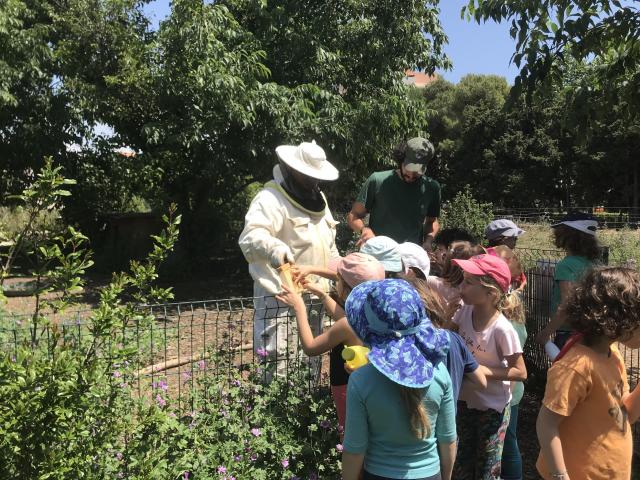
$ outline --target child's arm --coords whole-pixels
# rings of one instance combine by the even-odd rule
[[[569,298],[575,287],[574,282],[566,281],[560,281],[559,283],[561,302],[556,311],[552,316],[549,323],[536,335],[536,340],[539,344],[544,345],[548,342],[553,334],[565,323],[566,317],[564,312],[563,303]]]
[[[537,434],[541,449],[541,451],[550,474],[554,479],[557,478],[563,480],[570,480],[564,461],[562,446],[559,434],[559,426],[565,417],[555,413],[543,405],[537,418],[536,427]]]
[[[364,460],[364,454],[354,454],[344,451],[342,457],[342,480],[359,480]]]
[[[316,285],[309,283],[305,283],[304,286],[306,290],[315,295],[319,297],[323,303],[325,310],[331,317],[335,321],[345,316],[345,312],[329,295]]]
[[[637,421],[640,417],[640,384],[634,388],[634,390],[623,397],[623,403],[627,411],[629,420],[631,424]]]
[[[509,356],[504,356],[509,366],[505,367],[490,367],[484,366],[487,377],[493,380],[514,381],[524,381],[527,377],[527,372],[522,353],[516,353]]]
[[[361,343],[349,325],[344,316],[333,324],[330,329],[314,338],[313,333],[309,325],[306,306],[301,296],[283,285],[283,292],[276,296],[277,300],[292,307],[296,316],[298,333],[304,353],[309,356],[316,356],[329,351],[340,343],[346,343],[360,345]]]
[[[438,442],[438,449],[440,461],[441,469],[441,476],[442,480],[451,480],[452,476],[453,468],[455,461],[457,445],[455,441],[450,443],[442,443]]]
[[[316,275],[334,281],[338,281],[337,273],[325,267],[319,266],[305,266],[295,265],[292,269],[293,273],[293,277],[294,281],[300,281],[309,275]]]
[[[486,367],[482,366],[483,365],[479,365],[474,371],[465,373],[464,375],[464,379],[469,381],[473,383],[475,388],[486,389],[487,385],[487,374],[486,376],[487,371]]]

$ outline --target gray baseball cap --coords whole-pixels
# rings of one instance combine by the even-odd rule
[[[494,240],[503,237],[520,237],[525,231],[519,228],[513,221],[506,219],[498,219],[489,223],[485,230],[485,237],[489,240]]]

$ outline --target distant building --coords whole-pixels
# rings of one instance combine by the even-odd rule
[[[432,75],[426,74],[427,73],[411,70],[405,70],[405,76],[403,80],[405,84],[414,86],[418,88],[424,88],[438,79],[438,77],[436,74]]]

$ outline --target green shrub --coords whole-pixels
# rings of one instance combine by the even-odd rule
[[[458,228],[463,229],[471,233],[479,240],[483,238],[484,234],[484,230],[487,225],[493,218],[493,205],[490,203],[482,203],[476,200],[472,195],[470,186],[466,185],[464,189],[456,194],[453,200],[444,204],[442,210],[440,222],[442,228]]]

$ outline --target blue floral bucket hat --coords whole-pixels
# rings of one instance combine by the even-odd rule
[[[449,349],[449,336],[445,330],[435,328],[428,317],[418,293],[408,282],[398,279],[386,279],[388,280],[364,282],[353,289],[346,301],[345,308],[348,322],[358,336],[371,350],[368,356],[369,362],[380,372],[395,383],[414,388],[423,388],[428,386],[433,378],[435,365],[445,360]]]

